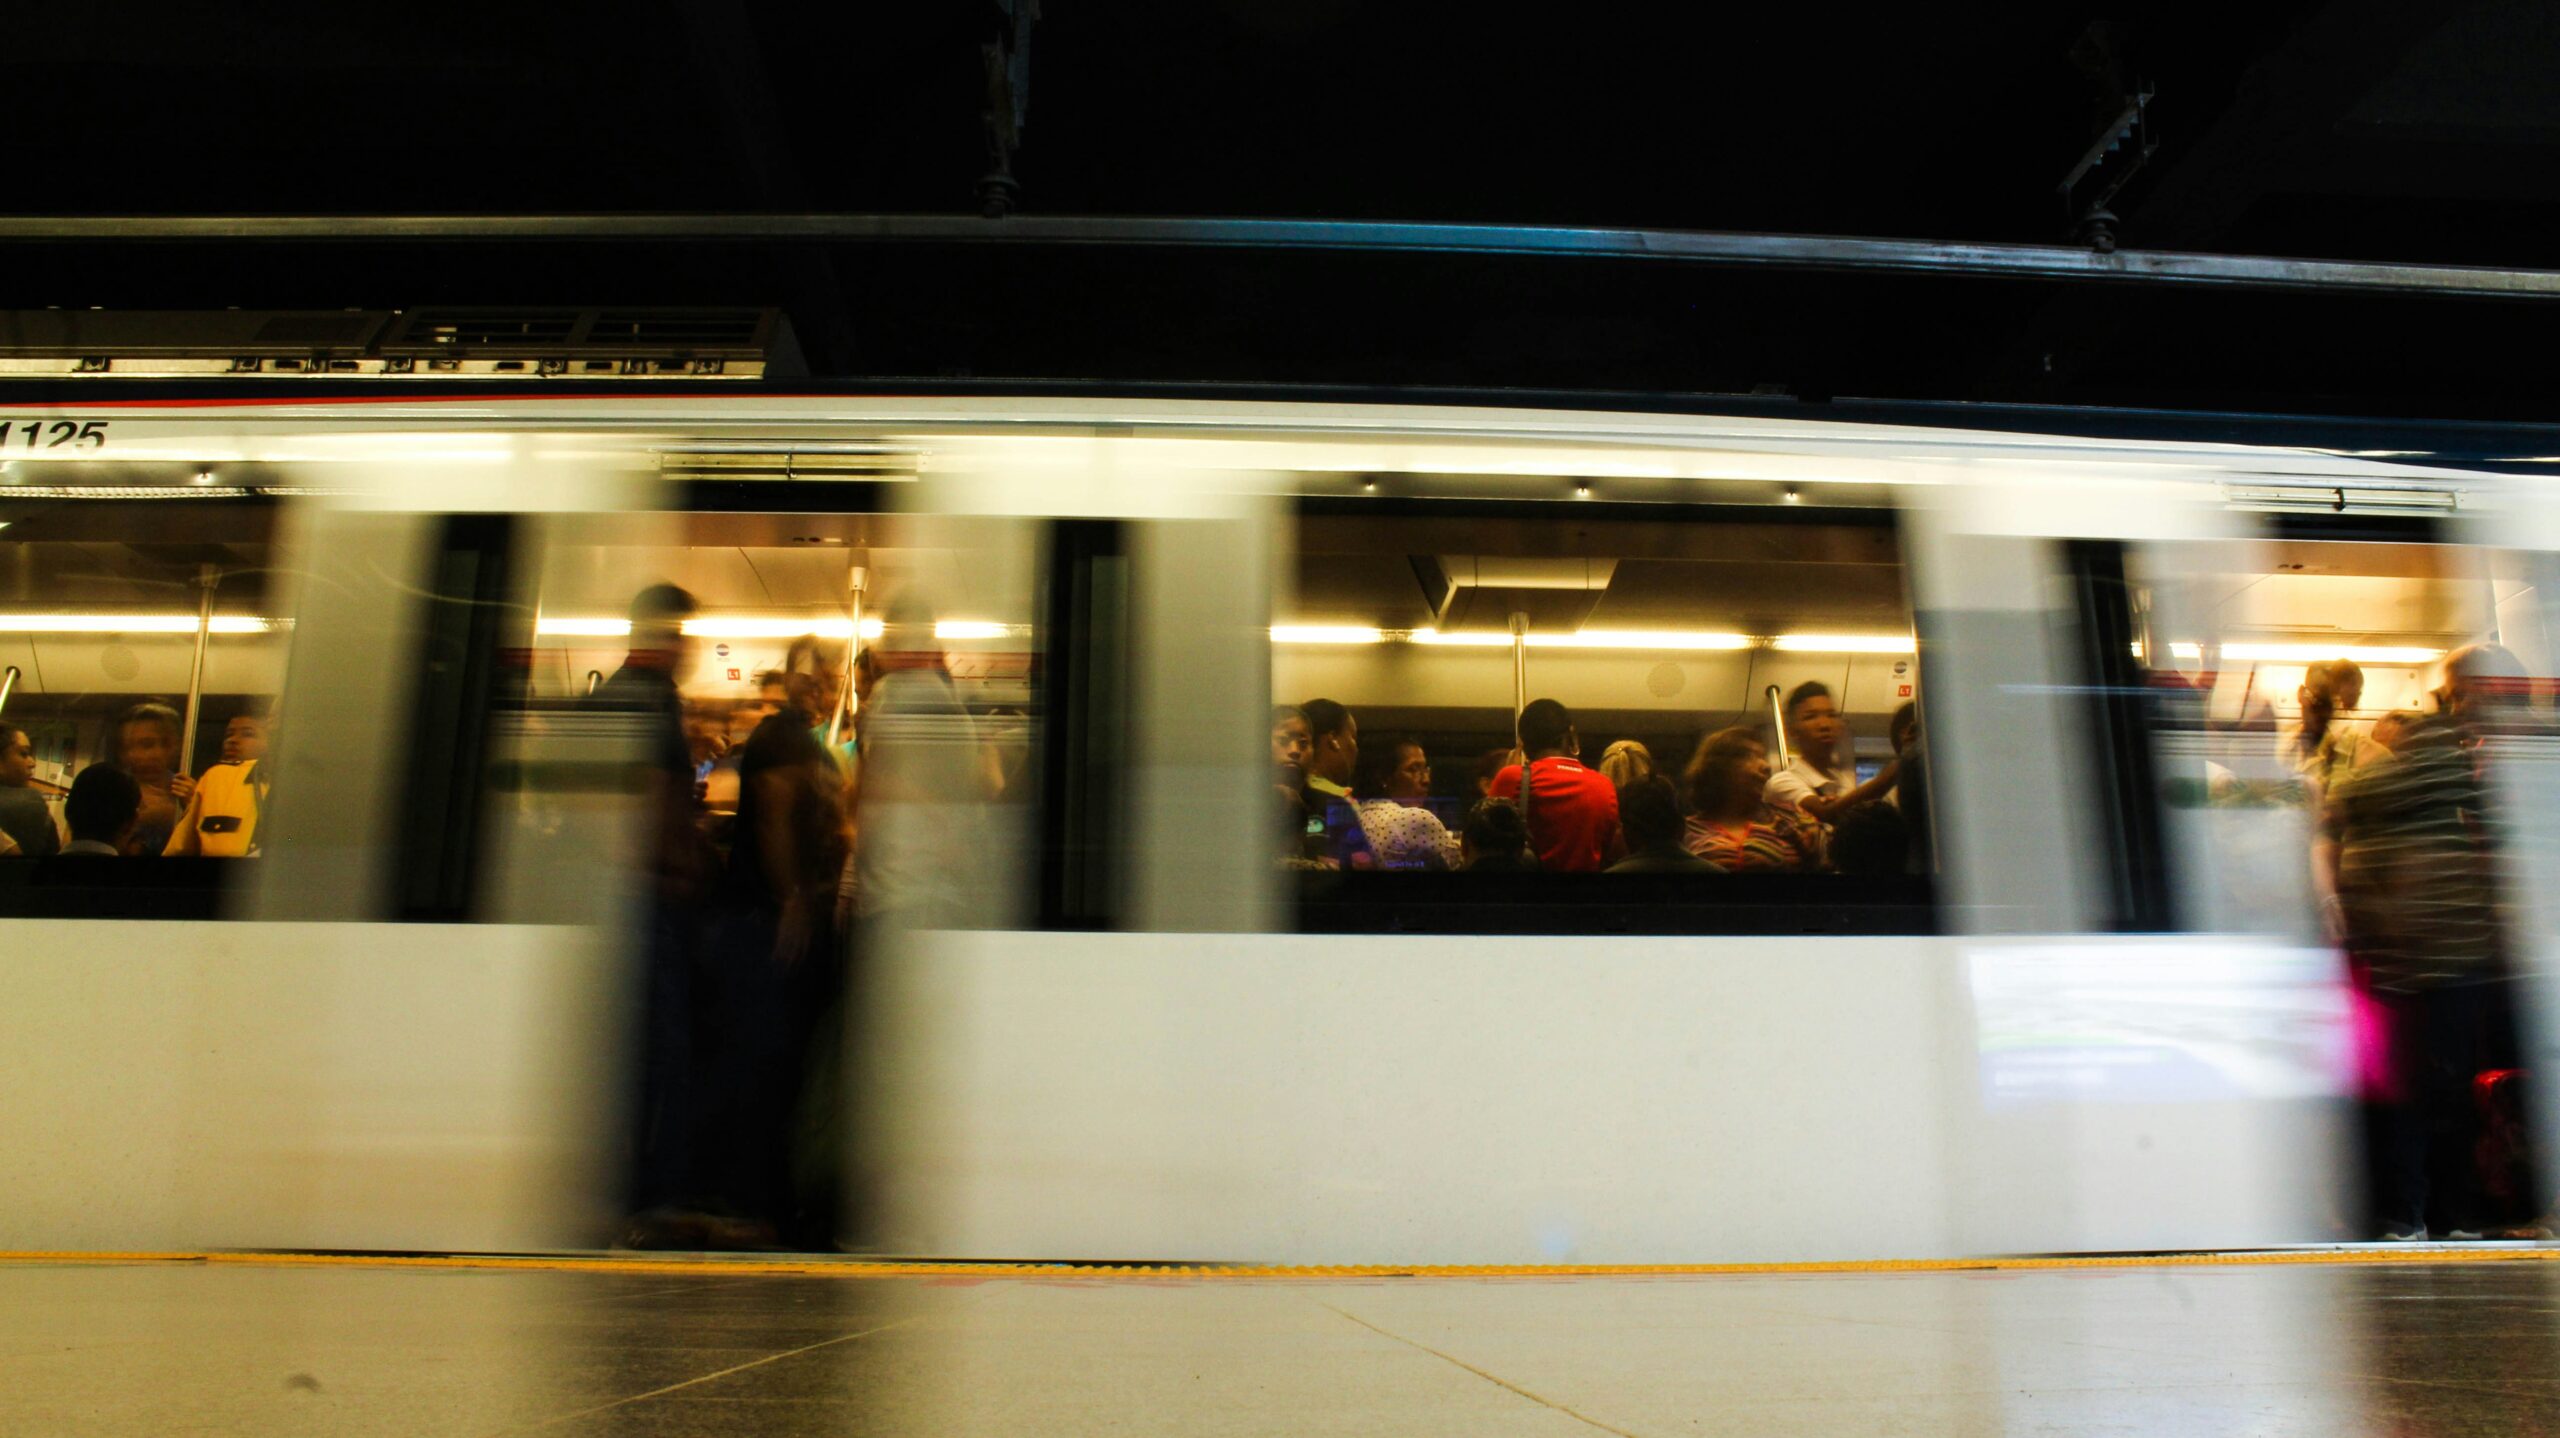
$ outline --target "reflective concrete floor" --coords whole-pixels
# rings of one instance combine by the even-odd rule
[[[12,1262],[0,1265],[0,1434],[772,1435],[901,1433],[1428,1434],[2473,1434],[2560,1433],[2560,1262],[2424,1263],[1622,1278],[1371,1279],[877,1278]]]

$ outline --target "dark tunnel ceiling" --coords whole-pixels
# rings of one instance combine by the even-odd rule
[[[2560,269],[2560,9],[2530,3],[2280,5],[2124,15],[2107,61],[2086,44],[2097,8],[2018,4],[1860,16],[1807,10],[1736,20],[1730,8],[1590,4],[1510,22],[1459,9],[1249,0],[1050,1],[1032,36],[1028,117],[1016,165],[1025,213],[1407,218],[1829,233],[2039,243],[2070,238],[2054,185],[2111,111],[2108,69],[2149,82],[2158,155],[2116,202],[2127,246]],[[773,303],[787,306],[823,371],[847,377],[1032,378],[1867,396],[2560,419],[2505,350],[2548,330],[2540,306],[1728,272],[1452,258],[625,247],[573,255],[489,246],[352,250],[204,246],[174,265],[137,250],[21,247],[0,271],[0,306],[340,307],[453,303]],[[140,22],[109,7],[41,7],[15,19],[0,78],[25,123],[7,128],[0,210],[19,213],[762,211],[968,211],[981,171],[981,5],[506,9],[479,23],[379,7],[201,7]]]

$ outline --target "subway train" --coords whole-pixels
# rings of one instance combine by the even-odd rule
[[[860,930],[841,1084],[810,1110],[843,1171],[846,1247],[957,1258],[1423,1264],[1751,1262],[2265,1246],[2353,1239],[2357,1023],[2311,879],[2309,823],[2275,782],[2311,664],[2360,666],[2350,728],[2427,707],[2447,652],[2491,639],[2550,676],[2560,523],[2529,434],[2378,450],[2369,429],[1918,412],[1862,417],[1204,398],[965,394],[253,392],[215,403],[133,400],[62,384],[55,403],[0,406],[0,725],[27,736],[30,794],[60,827],[72,781],[160,718],[147,802],[204,781],[245,721],[264,807],[243,855],[0,859],[0,1044],[11,1056],[0,1249],[549,1251],[611,1244],[623,1211],[646,902],[641,739],[582,705],[623,663],[635,594],[672,583],[695,598],[679,685],[709,807],[795,650],[842,674],[876,649],[947,672],[988,782],[865,814],[861,845],[909,855],[932,905]],[[1703,734],[1748,725],[1785,744],[1772,703],[1815,680],[1847,720],[1838,763],[1870,776],[1894,759],[1894,714],[1919,717],[1908,861],[1876,874],[1484,875],[1283,868],[1291,818],[1274,815],[1273,706],[1335,700],[1370,744],[1413,744],[1432,771],[1426,806],[1461,827],[1481,755],[1510,747],[1523,703],[1561,700],[1586,758],[1633,739],[1676,781]],[[2524,1068],[2545,1055],[2560,773],[2536,729],[2505,766]]]

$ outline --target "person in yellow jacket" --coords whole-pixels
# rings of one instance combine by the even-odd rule
[[[221,762],[202,776],[164,851],[167,856],[244,857],[256,852],[258,814],[268,785],[258,768],[266,752],[269,726],[265,717],[245,713],[227,721]]]

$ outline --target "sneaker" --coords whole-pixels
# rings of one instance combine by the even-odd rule
[[[2446,1241],[2460,1242],[2479,1241],[2484,1236],[2481,1231],[2469,1228],[2455,1228],[2447,1232],[2445,1236]]]
[[[2424,1224],[2393,1223],[2385,1226],[2380,1237],[2387,1242],[2423,1242],[2429,1240],[2429,1233]]]

